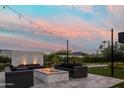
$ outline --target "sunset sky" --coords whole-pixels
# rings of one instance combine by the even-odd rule
[[[18,15],[6,7],[3,10],[3,6],[0,6],[0,49],[7,49],[26,50],[41,51],[45,52],[58,50],[65,49],[66,47],[66,41],[68,38],[69,42],[69,46],[71,50],[76,51],[82,51],[90,53],[95,52],[99,47],[102,41],[106,40],[110,40],[110,32],[111,28],[114,28],[114,40],[117,41],[117,33],[123,31],[124,31],[124,6],[56,6],[48,5],[50,6],[42,5],[32,5],[23,6],[25,5],[13,6],[12,5],[8,7],[10,7],[20,13],[28,19],[32,20],[31,23],[23,18]]]

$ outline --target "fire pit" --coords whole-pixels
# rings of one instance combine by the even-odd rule
[[[58,82],[65,81],[69,80],[69,75],[68,71],[65,71],[52,68],[44,68],[40,69],[35,69],[34,71],[34,75],[35,79],[41,80],[42,81],[46,83],[53,83]]]
[[[41,70],[48,72],[55,72],[55,69],[51,67],[49,68],[44,68]]]

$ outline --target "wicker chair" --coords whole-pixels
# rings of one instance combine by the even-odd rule
[[[11,69],[6,69],[5,72],[5,87],[8,88],[26,88],[30,87],[34,85],[33,74],[33,70],[28,70],[14,71],[9,70]]]
[[[87,66],[75,66],[71,67],[58,65],[59,66],[57,66],[54,68],[59,69],[69,71],[69,77],[76,78],[88,77],[87,76]]]

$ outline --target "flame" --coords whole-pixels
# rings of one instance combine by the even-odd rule
[[[50,71],[51,71],[51,68],[46,68],[43,70]]]
[[[52,68],[52,67],[50,68],[43,68],[44,71],[53,72],[56,70]]]

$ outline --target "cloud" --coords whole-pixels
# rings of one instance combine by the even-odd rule
[[[32,21],[32,24],[28,24],[30,23],[26,21],[22,18],[20,19],[17,17],[19,16],[7,15],[3,13],[0,13],[0,27],[11,29],[11,31],[15,31],[17,36],[13,37],[7,36],[0,37],[0,44],[7,45],[9,46],[7,47],[15,47],[17,46],[21,48],[39,49],[40,50],[41,48],[46,49],[50,49],[48,48],[55,50],[65,48],[65,45],[62,43],[57,39],[56,41],[53,42],[52,39],[48,38],[47,37],[53,36],[61,39],[62,38],[68,39],[73,41],[75,45],[79,45],[78,44],[76,41],[80,40],[80,42],[84,42],[83,46],[79,44],[82,48],[84,46],[88,43],[106,40],[110,40],[110,31],[107,30],[108,28],[97,26],[99,25],[92,22],[87,22],[87,21],[82,19],[81,17],[72,15],[65,15],[61,16],[61,18],[58,17],[51,21],[49,18],[47,20],[42,18],[33,19],[38,25],[37,27]],[[122,21],[122,17],[112,18],[115,16],[111,16],[111,17],[105,20],[105,24],[106,24],[111,27],[116,27],[116,25],[119,29],[120,27],[119,25],[123,23]],[[72,6],[75,8],[81,11],[89,13],[90,12],[95,12],[91,10],[93,6]],[[20,31],[24,32],[23,35],[25,35],[25,32],[28,33],[32,34],[31,36],[36,36],[34,37],[41,36],[40,40],[36,38],[33,37],[31,38],[29,34],[26,34],[28,36],[23,37],[19,36],[19,31]],[[112,15],[115,11],[110,6],[110,8],[108,7],[109,10],[108,10]],[[43,34],[45,34],[47,39],[48,43],[47,41],[46,43],[42,37]],[[116,14],[120,13],[118,11],[119,8],[116,8],[118,9],[114,9],[119,13],[115,13]],[[115,37],[117,37],[117,32],[114,33]],[[101,23],[104,20],[100,20]],[[121,11],[119,10],[121,13],[122,9]],[[53,16],[56,17],[56,15]],[[59,41],[57,42],[56,42],[57,40]],[[9,22],[8,20],[9,18]],[[52,19],[52,16],[51,17]]]
[[[110,5],[108,6],[107,7],[108,11],[113,14],[120,16],[122,14],[124,14],[124,6],[120,5]]]
[[[35,49],[44,50],[42,49],[49,50],[58,50],[65,49],[65,46],[60,44],[52,43],[43,42],[34,40],[26,39],[27,38],[18,37],[14,36],[16,37],[6,36],[0,35],[0,44],[8,45],[4,47],[8,48],[6,49],[10,49],[10,47],[14,49],[14,48],[23,49],[29,49],[30,50]],[[1,46],[3,45],[0,45]]]
[[[23,19],[20,19],[16,16],[11,16],[1,13],[0,20],[1,20],[0,25],[1,26],[7,28],[5,27],[12,29],[20,29],[25,32],[27,32],[38,35],[47,34],[49,35],[53,33],[55,35],[58,37],[60,37],[65,38],[63,37],[70,38],[78,38],[82,37],[82,38],[90,40],[92,40],[97,39],[95,38],[99,36],[95,35],[98,33],[100,38],[105,38],[105,36],[109,36],[107,32],[102,28],[100,28],[95,25],[88,23],[84,21],[78,17],[72,16],[64,16],[62,20],[57,21],[57,23],[42,19],[38,19],[34,20],[40,27],[40,28],[34,24],[32,23],[31,25],[26,21],[22,18]],[[80,9],[84,9],[84,11],[87,10],[85,11],[90,11],[92,10],[92,6],[73,6]],[[10,19],[9,21],[6,19]],[[2,18],[7,17],[4,19]],[[85,37],[87,37],[87,38],[83,38]],[[56,20],[58,20],[57,18]]]
[[[81,11],[86,12],[92,12],[92,10],[93,6],[91,5],[73,5],[73,7]]]
[[[20,28],[22,31],[32,33],[30,32],[34,32],[32,34],[40,35],[45,34],[49,34],[47,35],[53,34],[57,36],[57,37],[64,38],[64,37],[69,38],[79,38],[91,40],[94,40],[99,37],[99,38],[109,38],[109,32],[106,31],[102,28],[98,27],[95,25],[88,23],[84,21],[78,17],[70,16],[65,16],[63,19],[56,23],[57,22],[51,22],[47,20],[42,19],[38,19],[34,21],[41,27],[39,28],[35,25],[32,23],[31,25],[26,23],[22,21],[22,24],[20,19],[16,20],[15,17],[11,16],[5,16],[7,17],[12,20],[8,22],[8,20],[6,19],[2,19],[2,16],[0,19],[1,20],[0,25],[1,26],[6,28],[7,27],[11,29],[15,29],[15,30]],[[2,23],[2,21],[5,21],[5,23]],[[57,18],[56,20],[58,20]],[[13,27],[15,28],[12,28]],[[18,31],[17,32],[18,34]],[[98,35],[99,33],[99,36]],[[86,37],[88,38],[85,38]]]
[[[115,29],[116,33],[117,32],[123,31],[124,27],[123,25],[124,23],[123,18],[124,20],[124,6],[120,5],[110,5],[105,7],[108,7],[106,8],[108,12],[109,16],[110,17],[106,18],[106,21],[105,19],[103,23],[107,25],[107,27],[111,27]]]
[[[53,33],[60,37],[66,37],[71,39],[76,38],[74,39],[78,38],[76,39],[80,38],[90,40],[92,41],[98,39],[109,39],[110,35],[109,31],[107,31],[103,28],[98,27],[95,25],[87,23],[79,18],[68,16],[69,17],[65,16],[67,17],[66,20],[63,19],[66,23],[61,22],[56,24],[57,23],[51,23],[47,21],[39,19],[37,22],[39,25],[48,31]],[[70,24],[67,24],[68,23]]]

